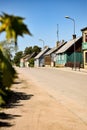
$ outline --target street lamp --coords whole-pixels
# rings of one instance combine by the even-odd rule
[[[44,48],[44,40],[40,39],[38,40],[43,42],[43,50]]]
[[[76,58],[75,51],[75,39],[76,37],[75,32],[75,20],[72,18],[68,16],[65,16],[65,18],[72,20],[74,25],[73,30],[74,28],[73,32],[74,31],[73,37],[74,39],[74,69],[75,67]]]
[[[65,18],[72,20],[74,24],[74,36],[75,34],[75,20],[72,18],[68,16],[65,16]]]

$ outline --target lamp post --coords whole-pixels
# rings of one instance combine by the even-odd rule
[[[44,40],[40,39],[38,40],[43,42],[43,50],[44,48],[44,42],[45,44]]]
[[[74,35],[73,33],[74,43],[74,69],[76,67],[75,64],[76,60],[75,49],[75,37],[76,39],[75,35],[76,37],[75,32],[75,20],[72,18],[68,16],[66,16],[64,17],[73,21],[73,25],[74,25],[73,29]]]

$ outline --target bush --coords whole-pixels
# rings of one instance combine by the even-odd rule
[[[29,67],[34,67],[34,58],[31,58],[29,61]]]

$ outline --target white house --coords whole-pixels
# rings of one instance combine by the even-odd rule
[[[48,50],[49,52],[50,48],[46,46],[35,58],[34,62],[34,66],[37,67],[43,67],[45,65],[44,60],[44,55]]]

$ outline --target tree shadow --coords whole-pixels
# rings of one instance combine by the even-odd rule
[[[12,83],[14,84],[21,84],[23,82],[19,81],[15,81],[15,82]]]
[[[0,120],[0,127],[9,127],[14,126],[10,123],[6,122],[1,122]]]
[[[19,102],[22,100],[30,100],[32,96],[35,96],[32,94],[27,94],[23,92],[10,91],[8,95],[8,98],[6,99],[8,99],[5,105],[2,106],[2,108],[14,108],[19,106],[23,106],[24,105]],[[20,115],[6,114],[7,113],[1,112],[0,115],[0,127],[11,127],[15,124],[12,124],[8,121],[13,119],[15,118],[20,117],[22,116]]]
[[[9,91],[8,94],[8,96],[6,100],[6,104],[2,105],[3,108],[13,108],[18,106],[22,106],[24,105],[19,102],[22,100],[30,100],[32,96],[35,96],[32,94],[27,94],[23,92]]]
[[[8,122],[7,121],[8,120],[9,120],[13,119],[17,117],[21,117],[21,115],[17,115],[7,114],[3,112],[1,113],[0,114],[0,119],[1,119],[0,123],[0,127],[10,127],[14,125],[15,124],[12,124]],[[3,120],[7,120],[5,121]]]
[[[16,117],[21,117],[21,115],[17,115],[7,114],[3,112],[1,112],[0,115],[0,119],[5,120],[10,120],[15,118]]]

